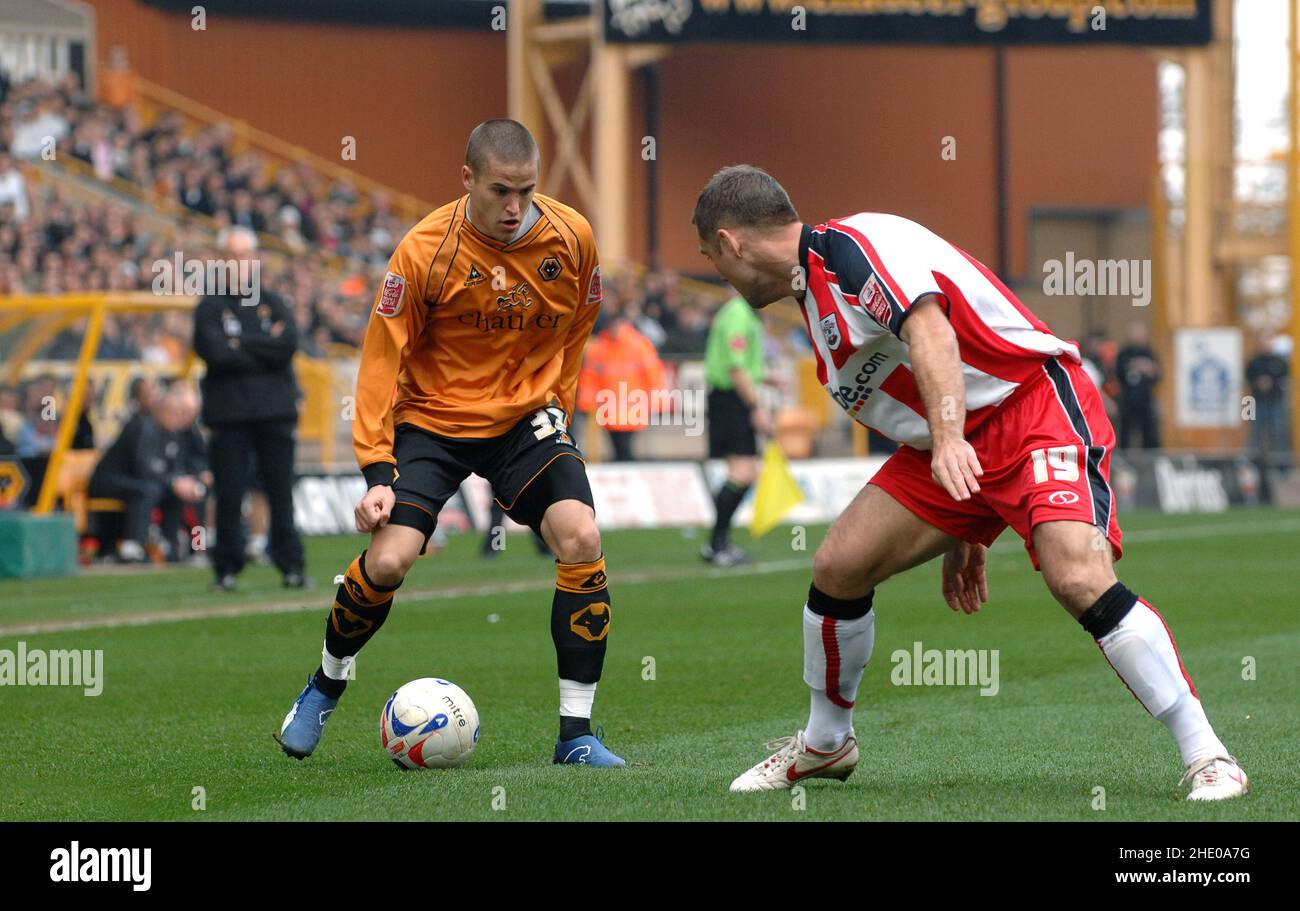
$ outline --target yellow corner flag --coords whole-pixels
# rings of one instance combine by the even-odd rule
[[[751,535],[756,538],[763,536],[778,524],[787,513],[804,500],[802,491],[791,472],[789,465],[779,444],[773,441],[768,443],[764,452],[761,474],[757,485],[751,522]]]

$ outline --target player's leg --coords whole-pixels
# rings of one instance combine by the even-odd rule
[[[191,549],[189,543],[190,537],[188,533],[183,535],[185,510],[187,503],[176,496],[169,487],[164,492],[159,502],[160,518],[158,527],[160,538],[166,550],[165,558],[169,562],[177,562],[189,556]],[[184,542],[182,551],[182,537]]]
[[[759,462],[755,455],[730,455],[726,457],[727,475],[714,498],[715,520],[708,547],[704,554],[706,560],[720,566],[733,566],[749,562],[748,556],[730,541],[731,525],[736,511],[755,482],[759,473]]]
[[[1144,410],[1144,428],[1143,433],[1144,449],[1159,449],[1161,445],[1160,438],[1160,427],[1157,404],[1153,398],[1148,398]]]
[[[378,631],[389,615],[395,594],[410,567],[422,551],[429,533],[408,525],[392,524],[387,524],[373,533],[369,547],[353,560],[343,575],[327,620],[320,664],[284,720],[278,739],[283,750],[292,757],[302,759],[314,752],[326,722],[343,694],[356,656],[361,649]]]
[[[954,532],[973,532],[982,520],[979,504],[955,505],[952,515],[944,515],[925,506],[927,491],[920,482],[920,470],[925,470],[924,482],[943,493],[928,477],[928,462],[912,451],[903,449],[887,475],[884,470],[858,494],[829,530],[814,559],[813,581],[803,611],[804,651],[804,679],[811,691],[810,719],[804,730],[769,745],[779,751],[735,780],[730,787],[734,792],[789,788],[794,782],[811,777],[847,778],[857,764],[858,751],[851,721],[858,688],[874,645],[874,590],[888,578],[949,551],[960,539]],[[945,524],[946,531],[917,515],[917,511]],[[964,527],[959,514],[962,509],[970,510]]]
[[[721,458],[726,460],[727,476],[714,497],[715,521],[709,543],[702,548],[702,557],[713,565],[727,567],[749,562],[748,555],[730,542],[730,529],[735,513],[759,474],[757,439],[750,414],[735,391],[714,390],[709,393],[709,458]]]
[[[324,726],[344,692],[352,664],[361,648],[379,631],[391,609],[394,596],[414,562],[424,552],[436,525],[436,516],[470,471],[460,460],[453,444],[405,424],[395,430],[394,454],[398,464],[398,478],[392,488],[396,499],[387,523],[372,533],[370,544],[344,571],[328,616],[320,664],[284,720],[278,739],[287,754],[300,760],[311,754],[318,744]]]
[[[841,743],[851,730],[853,709],[857,688],[871,653],[874,636],[873,600],[875,588],[888,578],[951,550],[959,540],[924,521],[879,487],[868,484],[830,528],[814,559],[813,580],[804,612],[805,680],[812,691],[811,712],[805,735],[811,747],[827,750]]]
[[[270,515],[270,530],[269,543],[272,560],[281,573],[286,587],[303,588],[306,584],[303,546],[294,521],[293,492],[295,477],[294,464],[296,420],[261,422],[253,436],[258,468],[261,475]]]
[[[550,627],[557,658],[560,700],[560,728],[554,762],[620,767],[625,763],[591,734],[591,718],[596,688],[602,673],[611,620],[611,604],[600,537],[595,521],[594,502],[581,455],[567,435],[564,413],[557,407],[545,408],[524,420],[506,437],[479,472],[487,477],[509,517],[539,533],[556,556],[556,585],[552,600]]]
[[[209,551],[216,580],[213,587],[223,591],[234,591],[236,578],[246,563],[245,538],[242,517],[243,500],[250,481],[251,470],[250,453],[255,449],[243,424],[213,426],[209,443],[211,468],[214,478],[216,541]]]
[[[595,522],[594,510],[586,503],[576,499],[563,499],[548,506],[539,528],[543,538],[556,556],[557,577],[551,612],[551,635],[556,650],[560,697],[560,725],[555,762],[567,762],[575,754],[589,764],[620,765],[624,763],[596,741],[591,728],[591,718],[597,686],[602,674],[611,619],[611,607],[600,535]]]
[[[1176,743],[1193,788],[1190,799],[1203,800],[1237,796],[1248,791],[1247,778],[1213,730],[1192,681],[1179,656],[1171,630],[1156,609],[1117,579],[1112,564],[1111,547],[1098,528],[1084,522],[1059,520],[1037,524],[1033,529],[1033,544],[1044,579],[1054,596],[1096,641],[1104,657],[1141,705],[1170,731]]]
[[[1023,464],[1018,497],[1008,496],[1005,502],[1019,504],[1006,515],[1026,541],[1030,554],[1055,598],[1094,638],[1105,658],[1139,702],[1171,731],[1193,784],[1192,799],[1218,799],[1246,792],[1247,779],[1211,728],[1191,679],[1181,662],[1169,627],[1152,606],[1117,579],[1112,562],[1122,555],[1122,540],[1109,481],[1110,452],[1116,440],[1095,387],[1078,365],[1052,360],[1044,367],[1051,382],[1042,386],[1042,403],[1024,410],[1034,427],[1005,428],[1010,437],[1059,441],[1029,453]],[[986,496],[998,499],[1000,491],[986,487]]]

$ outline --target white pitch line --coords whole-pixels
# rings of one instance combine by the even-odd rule
[[[0,636],[15,636],[124,627],[137,627],[157,624],[256,615],[271,615],[323,609],[326,605],[324,596],[305,600],[210,606],[0,625]],[[616,585],[654,584],[682,579],[711,578],[731,578],[778,573],[812,568],[810,555],[803,558],[775,561],[728,569],[700,567],[669,574],[647,572],[618,574],[613,578]],[[1124,533],[1124,542],[1157,542],[1231,535],[1252,535],[1300,531],[1300,520],[1289,519],[1270,523],[1197,525],[1163,530],[1149,529]],[[513,582],[403,592],[404,598],[433,601],[506,594],[550,591],[554,584],[548,580],[522,580]],[[1013,556],[1018,560],[1022,556],[1017,550]],[[1004,556],[1013,557],[1009,550]]]
[[[1129,541],[1157,541],[1212,537],[1230,534],[1246,535],[1294,531],[1300,531],[1300,520],[1283,520],[1273,523],[1260,523],[1248,525],[1205,525],[1166,530],[1139,530],[1132,532],[1125,532],[1123,536],[1125,543]]]
[[[113,628],[147,626],[156,624],[257,615],[285,614],[311,610],[327,610],[327,592],[312,599],[244,604],[217,605],[33,622],[0,626],[0,637]],[[615,585],[655,584],[683,579],[749,576],[784,572],[810,567],[810,558],[776,561],[729,569],[706,567],[694,568],[669,575],[662,573],[620,573],[615,578]],[[507,594],[550,591],[555,588],[552,580],[521,580],[487,585],[447,587],[427,590],[402,591],[404,600],[436,601]]]

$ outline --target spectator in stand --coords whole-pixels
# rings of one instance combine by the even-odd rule
[[[18,457],[23,458],[37,458],[48,455],[54,447],[58,426],[57,416],[60,412],[62,403],[57,381],[53,376],[43,375],[32,379],[25,384],[23,392],[24,398],[23,409],[27,424],[27,431],[18,446]]]
[[[0,222],[6,225],[27,220],[31,213],[31,204],[24,176],[11,155],[4,150],[0,150]]]
[[[104,320],[96,359],[100,361],[121,360],[133,361],[139,359],[140,353],[131,343],[129,338],[123,330],[121,322],[117,319],[109,317]]]
[[[1127,344],[1119,350],[1116,359],[1116,374],[1120,385],[1119,406],[1120,423],[1118,438],[1119,449],[1130,449],[1136,442],[1135,437],[1140,436],[1142,449],[1159,449],[1159,422],[1154,392],[1161,375],[1155,351],[1150,347],[1148,330],[1144,323],[1136,322],[1131,325]]]
[[[128,408],[132,416],[151,411],[158,399],[164,391],[155,377],[148,374],[134,377],[129,386],[128,393]]]
[[[110,47],[106,65],[99,74],[99,84],[100,96],[104,103],[115,109],[122,109],[136,104],[139,99],[139,89],[137,77],[129,65],[127,50],[124,45],[116,44]]]
[[[1291,352],[1290,337],[1283,335],[1271,336],[1265,333],[1257,339],[1256,352],[1247,363],[1245,370],[1247,384],[1255,405],[1254,420],[1250,423],[1249,444],[1253,454],[1267,464],[1286,464],[1290,453],[1290,403],[1289,356]]]
[[[0,388],[0,434],[8,443],[6,454],[19,455],[25,438],[30,434],[30,426],[22,408],[22,393],[17,389],[9,387]]]
[[[65,106],[57,94],[50,93],[34,101],[19,103],[16,108],[9,151],[17,158],[31,160],[50,156],[59,143],[67,139],[70,133],[70,124],[63,112]]]
[[[642,306],[642,300],[639,291],[634,289],[627,298],[622,310],[622,315],[627,324],[632,327],[644,338],[650,342],[654,350],[661,348],[666,340],[666,332],[662,325],[653,317],[646,313]]]
[[[185,504],[199,504],[207,497],[206,453],[194,427],[195,409],[190,393],[176,385],[159,398],[150,411],[139,411],[128,420],[117,439],[105,452],[92,475],[89,486],[90,496],[119,499],[126,503],[125,528],[117,546],[117,560],[128,564],[147,560],[146,546],[153,509],[161,509],[163,518],[160,527],[166,555],[173,560],[180,557],[179,535]]]
[[[710,312],[693,296],[681,300],[672,327],[667,333],[665,341],[661,348],[661,352],[683,355],[697,355],[705,351],[710,328]]]
[[[1083,368],[1099,391],[1108,416],[1114,422],[1118,420],[1118,409],[1110,391],[1113,384],[1107,382],[1108,372],[1106,366],[1105,348],[1107,344],[1104,333],[1093,331],[1087,335],[1080,345]]]
[[[240,189],[234,190],[229,210],[230,224],[245,227],[260,233],[266,230],[267,223],[263,216],[255,209],[252,194],[246,189]]]

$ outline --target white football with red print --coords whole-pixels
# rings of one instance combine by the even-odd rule
[[[430,677],[408,682],[395,691],[382,708],[380,723],[381,745],[389,757],[400,767],[406,769],[435,768],[454,768],[463,764],[472,754],[479,736],[479,716],[473,701],[459,686],[444,679]]]

